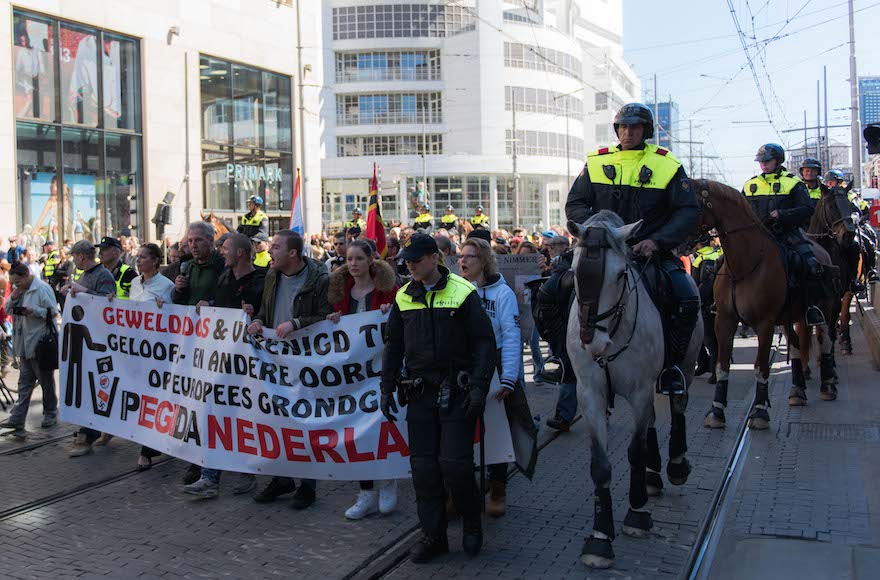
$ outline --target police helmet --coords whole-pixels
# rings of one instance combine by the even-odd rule
[[[430,211],[430,205],[427,203],[426,202],[423,206],[423,211],[426,212]]]
[[[261,206],[263,205],[263,201],[262,197],[254,195],[252,195],[246,200],[250,203],[253,203],[257,205]]]
[[[799,172],[802,176],[802,170],[805,168],[812,168],[816,169],[818,174],[822,174],[822,167],[820,162],[816,158],[810,157],[806,157],[800,165]]]
[[[830,180],[832,180],[840,182],[845,180],[845,177],[842,171],[836,169],[832,169],[827,172],[824,177],[824,181],[827,182]]]
[[[644,141],[650,139],[654,136],[654,118],[653,113],[649,107],[641,103],[633,102],[625,105],[619,110],[615,116],[613,124],[615,134],[618,134],[619,125],[636,125],[640,124],[644,126],[645,130],[643,137]]]
[[[448,211],[454,211],[454,209],[452,205],[448,205],[446,209]]]
[[[783,146],[773,143],[768,143],[761,146],[758,150],[755,159],[756,162],[764,162],[769,161],[772,159],[776,159],[780,165],[785,162],[785,152]]]
[[[353,214],[357,214],[362,215],[362,212],[360,208],[355,208],[352,212]]]
[[[476,209],[476,211],[483,212],[485,211],[483,206],[478,206]]]

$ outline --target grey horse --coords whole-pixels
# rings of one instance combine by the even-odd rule
[[[624,398],[632,408],[634,429],[628,453],[631,470],[629,495],[630,507],[623,524],[623,533],[636,537],[646,537],[653,525],[649,511],[645,509],[650,489],[657,496],[662,485],[659,474],[661,461],[654,422],[655,385],[664,365],[664,333],[660,313],[652,300],[642,275],[644,266],[629,260],[630,249],[626,241],[642,223],[625,225],[614,212],[600,211],[583,224],[568,222],[568,230],[579,239],[573,262],[578,297],[569,314],[567,346],[577,380],[579,400],[591,440],[591,475],[595,488],[594,524],[592,534],[585,540],[581,560],[591,568],[608,568],[615,562],[612,541],[615,535],[610,490],[612,471],[608,455],[608,426],[606,420],[610,392]],[[686,482],[691,469],[686,457],[685,411],[687,404],[687,393],[669,396],[672,419],[667,476],[671,484],[680,485]],[[683,369],[687,385],[691,383],[697,355],[704,334],[701,320],[692,337]],[[585,296],[598,297],[598,304],[588,324],[581,326]],[[590,269],[583,260],[590,252],[593,260]],[[599,275],[592,273],[599,263]]]

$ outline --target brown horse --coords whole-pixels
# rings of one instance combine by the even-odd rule
[[[211,212],[206,215],[205,213],[200,211],[200,216],[203,221],[210,223],[213,227],[215,232],[214,237],[215,241],[224,235],[231,232],[227,226],[220,218],[216,216],[212,210]]]
[[[721,183],[704,180],[690,180],[702,204],[701,225],[702,231],[717,230],[725,255],[714,285],[714,293],[717,310],[715,328],[719,348],[716,391],[712,407],[704,419],[704,427],[723,428],[726,424],[724,410],[727,404],[727,393],[734,335],[741,319],[756,332],[759,344],[755,363],[756,395],[749,417],[749,427],[755,429],[769,429],[769,391],[770,353],[775,325],[780,323],[786,329],[789,345],[805,344],[806,332],[799,341],[792,326],[805,317],[802,297],[788,292],[785,258],[774,237],[756,216],[745,197],[738,191]],[[800,353],[796,346],[791,346],[793,385],[788,399],[806,399]],[[833,335],[824,324],[818,334],[823,354],[833,353]],[[830,256],[814,242],[815,255],[823,266],[831,267]],[[828,321],[832,319],[833,300],[829,299],[818,305]]]

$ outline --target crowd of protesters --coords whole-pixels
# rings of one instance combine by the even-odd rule
[[[36,353],[37,344],[54,329],[66,298],[81,292],[114,300],[151,301],[161,308],[165,303],[243,309],[251,319],[248,332],[255,335],[270,327],[281,337],[323,320],[338,322],[341,316],[375,310],[390,312],[399,289],[414,278],[413,263],[401,252],[415,240],[437,259],[439,271],[459,275],[475,287],[494,335],[501,387],[496,396],[530,429],[535,429],[526,401],[523,353],[527,347],[533,360],[533,384],[561,381],[545,368],[537,330],[525,341],[520,333],[517,297],[499,274],[495,256],[503,254],[539,254],[538,266],[546,276],[571,246],[568,233],[558,226],[541,233],[522,230],[445,227],[427,233],[407,226],[386,229],[386,256],[379,255],[375,242],[366,238],[358,222],[338,234],[303,237],[289,230],[277,232],[270,238],[264,231],[225,234],[218,238],[210,222],[190,223],[184,236],[178,243],[165,242],[164,247],[128,236],[76,241],[43,240],[39,253],[32,243],[24,247],[12,236],[0,262],[0,360],[4,376],[9,365],[18,368],[18,399],[0,427],[23,433],[31,396],[38,384],[43,391],[43,429],[57,424],[58,402],[53,368],[42,366]],[[352,520],[393,511],[397,504],[397,481],[361,481],[358,496],[344,515]],[[317,481],[274,477],[252,497],[263,504],[291,494],[290,506],[305,510],[317,500]],[[183,476],[183,492],[206,499],[219,497],[221,471],[190,465]],[[505,511],[507,465],[490,467],[487,512],[499,518]],[[106,445],[113,437],[83,426],[75,434],[69,457],[88,456],[96,445]],[[564,385],[556,416],[547,423],[566,431],[575,413],[574,385]],[[231,490],[236,494],[251,493],[258,483],[252,474],[229,474]],[[143,446],[137,458],[137,470],[148,470],[160,452]],[[422,545],[421,557],[426,560],[441,544]],[[482,537],[470,537],[469,552],[478,552]],[[470,503],[458,513],[470,515]]]

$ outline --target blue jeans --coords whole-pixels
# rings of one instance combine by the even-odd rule
[[[537,328],[535,327],[529,341],[529,346],[531,351],[531,355],[533,360],[534,370],[536,374],[541,372],[543,369],[543,359],[540,347],[540,337]]]
[[[219,483],[220,476],[222,472],[221,470],[206,468],[203,467],[201,470],[201,474],[202,478],[208,479],[214,483]]]
[[[577,412],[578,403],[576,383],[562,383],[560,389],[555,414],[565,421],[570,423],[574,418]]]

